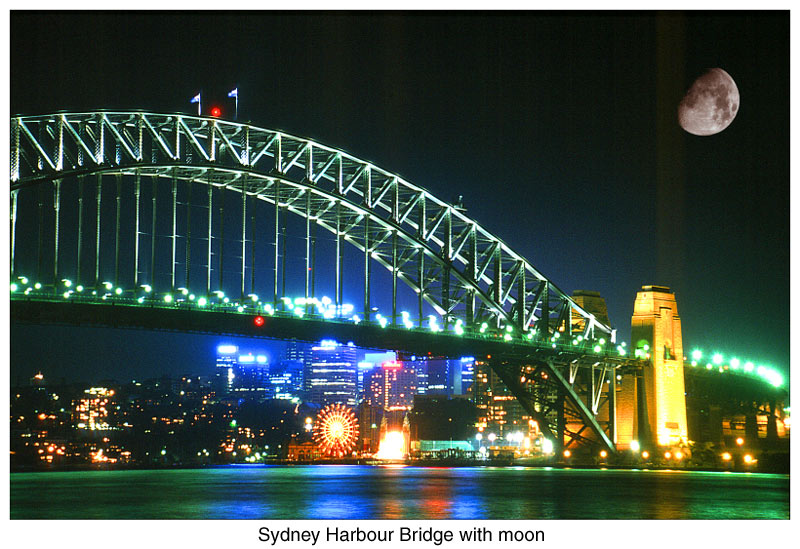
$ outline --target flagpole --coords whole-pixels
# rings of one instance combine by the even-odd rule
[[[238,87],[237,89],[237,93],[235,97],[235,120],[239,121],[238,120]]]

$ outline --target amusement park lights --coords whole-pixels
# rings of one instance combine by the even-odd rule
[[[325,407],[318,414],[313,427],[313,437],[321,452],[328,457],[340,458],[351,454],[355,448],[358,439],[359,431],[358,422],[353,410],[341,404],[337,403]]]

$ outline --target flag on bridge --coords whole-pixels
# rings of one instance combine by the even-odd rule
[[[238,120],[238,87],[236,87],[228,93],[228,97],[233,97],[235,100],[235,119]]]
[[[198,116],[202,115],[201,114],[201,93],[198,93],[197,95],[193,97],[190,101],[190,103],[197,103],[198,105]]]

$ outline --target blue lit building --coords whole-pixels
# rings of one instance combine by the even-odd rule
[[[357,356],[356,349],[351,342],[346,345],[330,340],[322,340],[320,344],[312,347],[312,362],[309,382],[310,388],[310,401],[321,406],[336,403],[340,403],[350,406],[355,406],[357,395]]]
[[[269,377],[270,389],[269,393],[271,398],[283,400],[300,399],[303,394],[303,375],[304,365],[298,361],[282,361],[280,364],[271,366]]]
[[[269,366],[267,356],[263,354],[254,354],[250,352],[242,352],[236,345],[218,345],[215,373],[215,387],[219,395],[229,396],[234,395],[268,397],[270,391]]]

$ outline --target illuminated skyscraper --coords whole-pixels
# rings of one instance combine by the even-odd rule
[[[364,374],[364,398],[363,400],[366,405],[383,409],[385,404],[385,396],[384,398],[385,385],[383,368],[379,366],[374,366]]]
[[[237,346],[224,344],[217,347],[217,356],[215,372],[215,388],[220,395],[229,395],[235,393],[244,393],[262,396],[266,396],[270,387],[268,358],[265,354],[254,354],[250,352],[242,352]]]
[[[471,393],[474,380],[474,371],[475,357],[463,357],[460,359],[461,365],[461,394],[466,395]]]
[[[356,348],[351,344],[344,345],[332,340],[322,340],[319,345],[312,347],[312,359],[310,377],[310,402],[323,406],[336,403],[341,403],[350,406],[355,406],[357,394],[357,365]]]
[[[384,378],[384,408],[387,410],[409,410],[413,404],[413,397],[416,392],[417,375],[412,363],[404,363],[403,362],[385,362],[382,366]]]
[[[237,359],[238,347],[234,345],[228,345],[226,344],[217,346],[217,354],[214,383],[214,387],[218,394],[223,395],[229,393],[232,389],[233,381],[235,378],[235,369],[237,365]]]
[[[292,339],[287,342],[283,358],[284,361],[292,361],[301,363],[303,365],[302,372],[303,377],[302,384],[302,388],[304,395],[310,394],[310,380],[312,357],[312,344]]]

